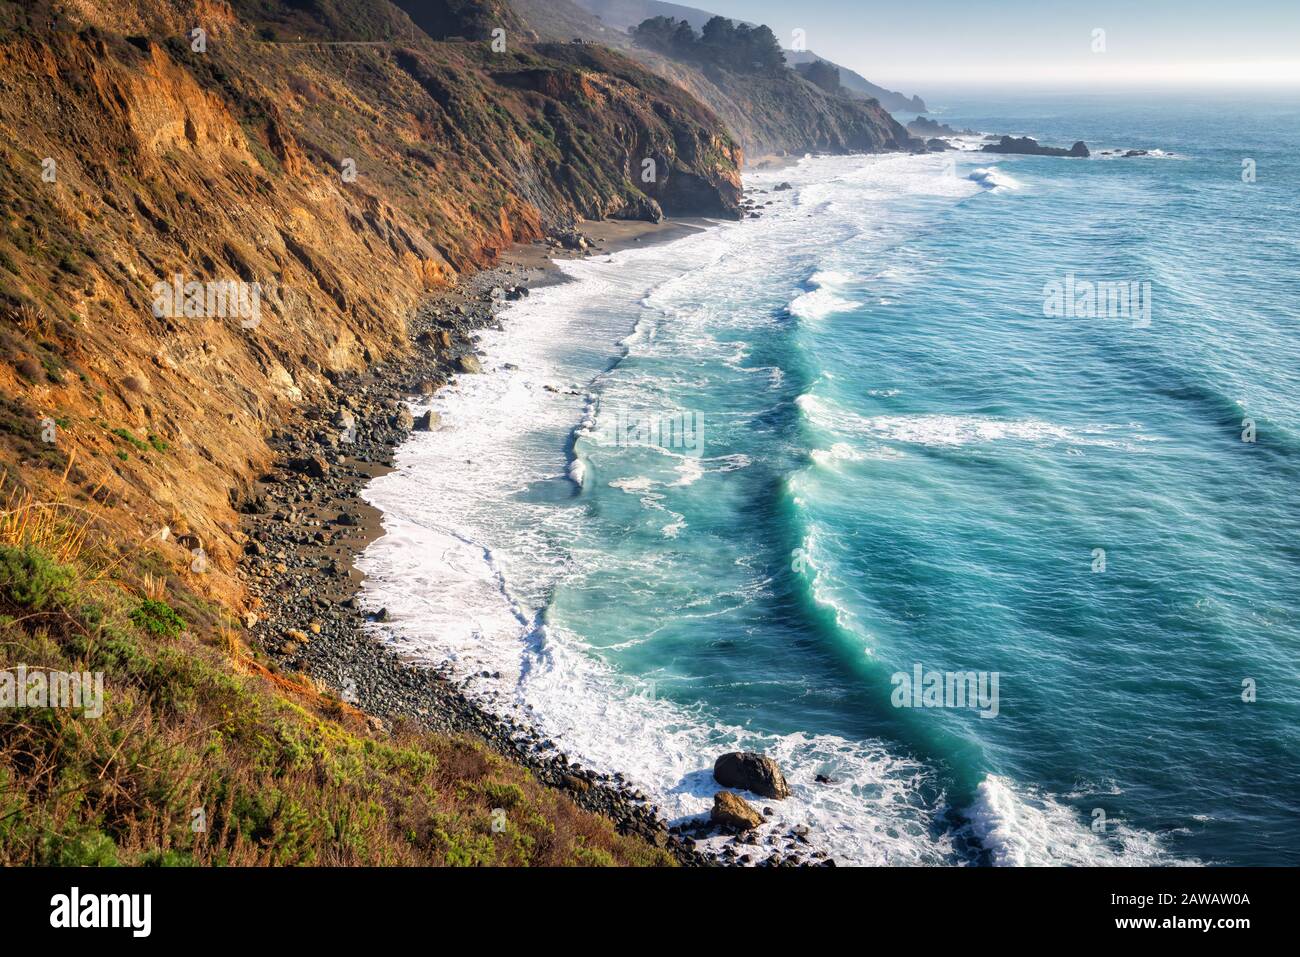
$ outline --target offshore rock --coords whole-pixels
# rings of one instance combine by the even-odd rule
[[[715,761],[714,774],[715,780],[724,786],[740,788],[765,797],[781,800],[790,796],[790,790],[779,767],[774,760],[753,752],[731,752],[721,756]]]

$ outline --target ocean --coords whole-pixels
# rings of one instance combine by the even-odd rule
[[[416,660],[449,664],[487,708],[525,718],[584,766],[624,774],[674,820],[708,813],[715,756],[736,748],[766,752],[782,765],[794,796],[771,806],[778,834],[803,823],[812,845],[844,864],[1300,864],[1300,106],[1293,97],[1153,94],[1015,96],[967,91],[931,99],[934,118],[960,129],[1033,136],[1055,146],[1086,140],[1092,159],[961,153],[806,158],[787,168],[745,175],[763,215],[656,245],[561,264],[569,278],[506,308],[503,331],[483,334],[485,375],[464,376],[430,401],[444,427],[412,436],[366,497],[383,511],[386,533],[363,555],[366,603],[390,610],[382,635]]]

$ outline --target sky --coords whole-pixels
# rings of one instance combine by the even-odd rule
[[[872,81],[891,88],[973,85],[989,87],[1037,85],[1057,88],[1126,87],[1264,86],[1300,88],[1300,0],[981,0],[798,0],[684,0],[689,5],[737,19],[769,24],[784,47],[791,47],[794,29],[804,30],[807,49],[861,73]]]

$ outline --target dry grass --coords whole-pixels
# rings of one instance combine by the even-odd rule
[[[52,498],[39,498],[26,489],[11,488],[6,498],[4,509],[0,511],[0,544],[15,548],[35,547],[60,564],[73,564],[81,559],[94,516],[91,510],[68,500],[68,476],[73,464],[70,457]],[[0,473],[0,489],[6,485],[7,473]]]
[[[164,600],[167,592],[167,582],[165,576],[157,575],[151,571],[144,571],[141,578],[140,592],[144,598],[155,600]]]
[[[0,518],[0,667],[104,673],[103,717],[61,708],[0,708],[0,865],[194,864],[199,865],[669,865],[671,858],[641,841],[616,834],[609,821],[591,814],[477,742],[399,727],[391,734],[373,734],[365,716],[306,677],[272,673],[249,652],[228,615],[214,614],[215,625],[182,620],[172,608],[208,607],[185,589],[184,575],[138,570],[126,561],[135,550],[108,559],[91,543],[92,515],[61,500],[12,493]]]
[[[52,337],[54,331],[53,324],[43,308],[36,304],[25,303],[17,307],[14,311],[14,319],[19,328],[29,337],[35,339],[48,339]]]

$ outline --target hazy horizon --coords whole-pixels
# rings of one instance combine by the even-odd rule
[[[795,8],[775,0],[700,0],[699,8],[737,19],[768,24],[785,48],[794,45],[795,30],[803,30],[807,49],[860,73],[877,84],[911,93],[963,84],[998,87],[1048,85],[1054,88],[1087,89],[1228,86],[1250,88],[1288,88],[1300,86],[1300,4],[1269,0],[1244,8],[1226,9],[1207,0],[1152,0],[1138,8],[1130,2],[1066,0],[1048,5],[1027,0],[1006,0],[980,8],[950,0],[916,0],[905,5],[864,5],[846,0],[811,0]]]

